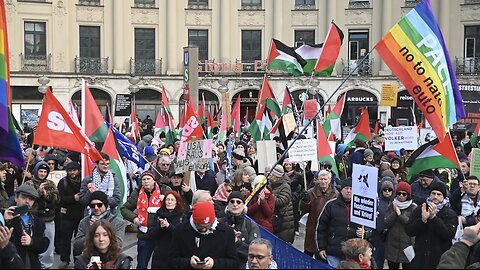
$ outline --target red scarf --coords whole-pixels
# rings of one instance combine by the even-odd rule
[[[149,200],[143,186],[141,188],[138,195],[137,204],[137,214],[142,226],[147,227],[148,213],[156,213],[159,208],[161,207],[163,198],[161,196],[160,188],[156,182],[155,185],[154,190],[151,192]]]
[[[366,263],[357,261],[352,259],[347,259],[344,261],[354,262],[358,264],[361,269],[371,269],[371,266],[367,265]]]

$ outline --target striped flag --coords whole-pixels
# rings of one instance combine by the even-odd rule
[[[303,74],[303,66],[305,66],[306,62],[302,57],[298,55],[292,47],[287,46],[278,40],[272,39],[270,47],[269,55],[267,59],[267,68],[270,70],[281,70],[286,71],[290,74],[294,76],[299,76]]]
[[[350,131],[350,132],[347,136],[343,142],[351,147],[356,139],[360,139],[366,142],[371,140],[370,126],[369,121],[368,109],[363,107],[362,112],[359,121],[356,127]]]
[[[383,38],[380,42],[375,45],[376,50],[395,75],[399,78],[424,114],[438,138],[443,140],[450,127],[459,120],[465,118],[465,110],[452,63],[440,29],[437,24],[429,0],[424,0],[400,20]]]
[[[331,76],[335,66],[336,61],[340,52],[341,46],[343,42],[344,35],[341,29],[332,21],[331,26],[324,43],[319,57],[314,68],[313,72],[322,76]]]

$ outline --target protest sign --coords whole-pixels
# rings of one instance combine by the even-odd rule
[[[382,84],[380,106],[390,106],[394,107],[397,106],[397,102],[398,86],[397,84]]]
[[[210,169],[210,159],[212,156],[212,149],[213,141],[210,139],[208,140],[192,141],[188,142],[184,142],[185,146],[185,151],[183,155],[177,158],[177,163],[175,169],[175,173],[183,173],[187,171],[207,170]]]
[[[473,148],[472,151],[471,158],[472,156],[470,170],[470,175],[480,177],[480,149],[478,148]]]
[[[385,151],[393,151],[402,149],[409,150],[414,150],[418,148],[418,135],[416,126],[402,126],[398,127],[387,127],[384,129],[385,147]]]
[[[48,176],[47,179],[53,181],[57,186],[61,179],[67,175],[67,172],[63,170],[54,170],[56,171],[51,171]]]
[[[317,143],[315,139],[298,139],[289,150],[288,152],[289,156],[289,160],[292,162],[313,161],[317,160]],[[288,141],[288,145],[292,144],[293,140],[289,140],[291,141]]]
[[[269,141],[258,141],[256,142],[257,146],[257,155],[258,167],[259,173],[265,173],[265,168],[268,166],[270,169],[277,160],[276,145],[275,141],[271,140],[267,140]]]
[[[372,228],[376,229],[377,198],[378,198],[377,192],[378,170],[376,167],[371,167],[357,164],[353,164],[352,179],[352,189],[351,210],[350,214],[352,222]]]

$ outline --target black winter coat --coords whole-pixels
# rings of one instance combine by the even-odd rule
[[[362,226],[356,223],[350,222],[350,210],[349,212],[350,202],[346,203],[341,193],[336,198],[327,202],[320,216],[317,231],[317,243],[319,251],[326,250],[327,255],[331,255],[340,258],[344,258],[343,253],[341,250],[341,243],[349,239],[357,238],[356,232],[357,228],[361,228]]]
[[[157,212],[156,219],[157,217],[157,226],[151,231],[150,235],[150,239],[155,240],[155,249],[152,258],[152,269],[170,269],[171,267],[170,262],[172,257],[171,256],[172,249],[171,249],[173,233],[175,227],[182,223],[186,220],[186,216],[184,212],[180,211],[170,212],[163,208],[160,208]],[[166,218],[170,225],[168,228],[161,228],[159,225],[159,218]]]
[[[23,246],[20,242],[24,229],[23,230],[22,221],[20,217],[19,217],[7,222],[7,226],[14,228],[10,241],[15,244],[17,250],[24,263],[28,263],[26,259],[28,255],[30,265],[25,265],[26,268],[35,269],[40,269],[41,265],[39,260],[38,255],[44,253],[47,249],[50,242],[48,238],[44,236],[45,228],[45,223],[41,219],[36,216],[31,216],[31,230],[32,244],[29,246]]]
[[[235,237],[233,229],[220,222],[218,224],[213,232],[206,235],[199,233],[193,229],[189,219],[187,220],[180,225],[176,227],[173,233],[173,238],[171,247],[172,251],[172,260],[171,264],[172,268],[181,269],[192,269],[190,263],[190,259],[194,254],[202,260],[210,256],[214,261],[213,269],[238,269],[240,266],[237,255],[235,244]],[[195,238],[199,238],[199,246],[196,245]]]
[[[80,202],[81,201],[75,201],[74,195],[80,192],[81,183],[80,179],[76,182],[67,176],[60,180],[57,186],[58,191],[60,196],[60,207],[62,216],[68,219],[79,220],[83,219],[83,212],[84,208]]]
[[[240,239],[239,239],[235,243],[238,254],[239,259],[242,265],[246,263],[248,255],[248,250],[250,242],[256,238],[260,237],[260,233],[258,225],[254,222],[246,218],[244,214],[238,216],[234,216],[229,212],[227,212],[225,217],[222,221],[227,225],[234,228],[235,231],[240,231],[241,233]]]
[[[12,242],[9,242],[4,248],[0,248],[0,268],[3,269],[24,269],[24,264],[22,260],[19,255],[15,246]]]
[[[294,243],[295,232],[294,215],[293,211],[292,194],[290,186],[285,175],[282,178],[274,182],[271,182],[271,186],[272,192],[275,198],[274,221],[274,234],[286,242],[290,243]]]
[[[412,269],[436,269],[441,255],[452,246],[452,239],[455,235],[458,221],[456,213],[450,207],[444,206],[436,215],[433,219],[428,219],[426,224],[421,219],[421,211],[422,207],[418,206],[413,212],[406,227],[406,231],[409,236],[415,236],[414,250],[416,255],[411,264]]]

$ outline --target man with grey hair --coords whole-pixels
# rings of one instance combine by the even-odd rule
[[[321,170],[315,175],[314,182],[314,186],[307,191],[303,193],[300,205],[302,213],[309,213],[306,225],[306,232],[304,244],[304,253],[314,257],[319,258],[319,251],[315,240],[316,231],[319,217],[326,203],[338,195],[338,191],[332,184],[331,177],[332,177],[330,172],[326,170]]]
[[[171,161],[169,157],[162,156],[157,159],[156,165],[152,168],[148,169],[153,173],[155,177],[155,181],[160,185],[161,184],[169,185],[170,183],[170,177],[169,179],[170,174],[174,174],[174,170],[172,165],[171,167]]]
[[[213,200],[211,195],[209,191],[207,190],[198,190],[194,192],[192,200],[192,206],[198,202],[203,202],[208,201],[212,203],[213,205]]]
[[[270,241],[266,239],[262,238],[256,238],[250,242],[248,253],[248,257],[245,269],[277,269],[277,264],[273,258],[272,253],[272,245]]]

